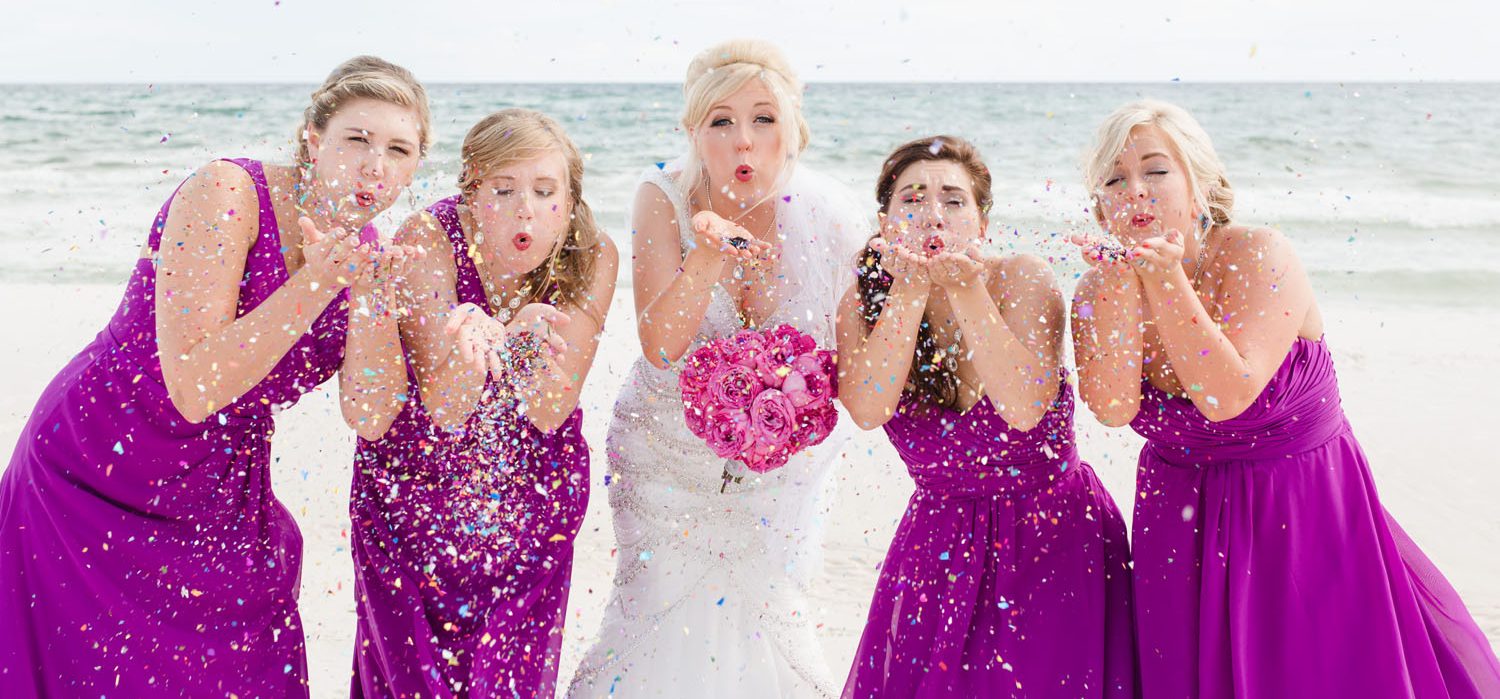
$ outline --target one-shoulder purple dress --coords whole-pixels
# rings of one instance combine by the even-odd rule
[[[57,375],[34,406],[0,486],[0,697],[278,697],[307,695],[304,638],[297,606],[303,540],[294,521],[272,492],[269,462],[274,413],[332,376],[342,363],[347,316],[346,295],[341,293],[263,381],[198,425],[184,419],[169,400],[159,361],[155,309],[155,256],[138,261],[118,310],[105,329]],[[259,217],[259,231],[245,265],[236,314],[246,315],[288,280],[279,231],[261,163],[236,159],[254,181],[259,211],[225,211],[224,216]],[[150,250],[158,250],[171,199],[157,215],[149,236]]]
[[[1148,440],[1140,456],[1133,530],[1137,624],[1145,695],[1152,698],[1297,697],[1500,697],[1500,663],[1455,591],[1380,505],[1368,463],[1343,414],[1331,355],[1325,343],[1299,338],[1258,399],[1240,416],[1217,423],[1207,420],[1187,398],[1172,397],[1143,382],[1143,403],[1131,426]]]
[[[352,695],[356,697],[551,697],[555,692],[574,546],[587,506],[589,451],[582,434],[582,409],[577,409],[553,433],[542,432],[510,405],[497,410],[488,402],[504,399],[489,386],[483,403],[462,429],[449,432],[434,424],[423,407],[415,375],[409,367],[405,406],[388,433],[380,440],[358,442],[351,507],[358,619]],[[449,235],[457,269],[457,301],[486,305],[482,284],[468,251],[452,197],[428,208]]]
[[[1136,697],[1134,632],[1132,627],[1130,557],[1123,520],[1114,502],[1074,446],[1072,387],[1064,381],[1045,419],[1028,432],[1010,428],[986,397],[963,415],[906,400],[884,428],[917,486],[883,563],[866,626],[842,695],[847,699],[912,697]]]

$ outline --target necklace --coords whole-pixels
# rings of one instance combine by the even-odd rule
[[[480,246],[484,238],[468,209],[464,207],[461,219],[461,226],[470,257],[474,264],[476,274],[479,278],[486,297],[486,303],[494,317],[502,323],[508,323],[520,305],[523,294],[517,294],[506,301],[502,292],[492,280],[493,275],[489,273],[489,262],[482,253]]]
[[[1195,264],[1195,269],[1191,279],[1193,288],[1195,291],[1200,287],[1201,279],[1209,263],[1213,258],[1213,253],[1216,253],[1218,247],[1222,242],[1222,237],[1214,242],[1214,247],[1208,247],[1208,236],[1212,229],[1211,228],[1204,234],[1204,244],[1200,246],[1200,251]]]
[[[768,196],[751,206],[747,207],[735,217],[728,219],[730,224],[737,224],[752,213],[762,205],[770,201],[772,197]],[[705,168],[703,175],[703,194],[707,202],[706,210],[714,211],[711,191],[712,187]],[[773,205],[771,211],[771,218],[765,230],[760,237],[764,241],[768,233],[776,231],[779,220],[779,209]],[[737,261],[733,276],[737,280],[744,280],[744,261]],[[750,262],[752,268],[758,267],[760,261],[757,259]]]

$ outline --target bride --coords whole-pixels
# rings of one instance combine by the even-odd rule
[[[606,482],[618,544],[616,576],[601,631],[572,682],[570,697],[707,696],[722,697],[831,696],[837,693],[817,641],[805,591],[817,570],[830,488],[830,466],[848,435],[845,422],[822,444],[792,458],[785,467],[765,474],[742,473],[713,454],[685,425],[678,382],[679,360],[705,341],[741,330],[791,324],[831,350],[837,299],[852,279],[853,257],[870,234],[863,209],[843,186],[796,163],[809,138],[800,107],[802,87],[777,48],[762,41],[738,40],[700,52],[686,71],[683,125],[691,146],[682,158],[645,169],[633,205],[633,283],[642,352],[616,403],[606,443],[610,473]]]

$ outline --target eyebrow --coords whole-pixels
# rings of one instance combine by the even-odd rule
[[[370,130],[358,127],[347,127],[346,131],[368,136],[374,134]],[[403,138],[398,137],[391,139],[392,144],[397,144],[409,146],[414,146],[411,142]]]
[[[761,101],[752,105],[754,108],[767,107],[775,108],[777,106],[773,103],[768,101]],[[731,110],[730,106],[721,103],[713,106],[710,111],[722,109]]]
[[[485,178],[491,180],[510,180],[514,181],[518,177],[511,175],[498,174]],[[536,182],[558,183],[560,179],[549,176],[537,177]]]
[[[1154,157],[1169,157],[1166,153],[1158,151],[1153,151],[1144,155],[1139,159],[1143,160],[1148,159]]]
[[[940,190],[944,192],[957,192],[969,194],[969,190],[961,186],[955,185],[945,185],[940,186]],[[902,188],[899,192],[904,192],[908,190],[917,189],[926,189],[925,185],[918,183],[911,183]]]

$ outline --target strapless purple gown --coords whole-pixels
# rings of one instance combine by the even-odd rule
[[[1130,556],[1122,516],[1090,467],[1080,459],[1074,444],[1072,389],[1064,381],[1044,421],[1026,433],[1010,428],[985,398],[964,415],[905,402],[884,428],[917,486],[884,560],[865,629],[843,692],[845,699],[912,697],[1135,697],[1135,659],[1131,604]]]
[[[1144,399],[1132,427],[1148,440],[1140,456],[1133,530],[1137,622],[1145,695],[1152,698],[1296,697],[1500,697],[1500,663],[1455,591],[1380,505],[1368,464],[1343,414],[1331,355],[1324,342],[1299,339],[1260,396],[1240,417],[1214,424],[1184,398],[1171,397],[1143,382]]]

